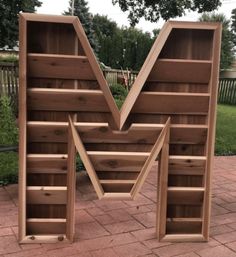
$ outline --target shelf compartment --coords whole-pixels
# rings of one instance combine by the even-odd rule
[[[27,204],[26,210],[27,212],[27,218],[53,218],[58,219],[56,218],[65,219],[66,217],[66,205],[64,204],[51,204],[53,205],[45,204]]]
[[[203,204],[204,190],[204,188],[202,187],[168,187],[168,192],[167,201],[168,205],[175,204],[180,205],[178,204],[189,205],[198,205]]]
[[[27,90],[28,98],[28,110],[36,110],[61,111],[59,110],[68,111],[94,111],[95,108],[97,112],[108,112],[109,108],[106,101],[102,91],[100,90],[91,90],[59,89],[53,89],[35,88],[31,88]]]
[[[169,174],[168,179],[168,186],[173,187],[202,187],[203,185],[203,175],[183,175]]]
[[[66,219],[52,218],[30,218],[26,220],[27,235],[28,234],[36,235],[55,234],[65,234],[66,232]]]
[[[199,93],[172,93],[150,92],[141,92],[139,96],[132,109],[132,113],[144,113],[175,114],[202,115],[206,115],[208,111],[209,107],[209,94]]]
[[[204,175],[205,168],[206,162],[206,157],[204,156],[186,156],[170,155],[169,158],[169,174],[184,175]]]
[[[59,154],[28,154],[27,157],[27,173],[45,173],[50,174],[48,173],[57,174],[55,173],[62,174],[66,174],[67,172],[67,155]]]
[[[91,67],[87,57],[83,56],[62,55],[54,54],[42,54],[30,53],[27,55],[28,69],[28,76],[38,78],[46,78],[67,79],[71,79],[92,80],[96,80],[96,78]]]
[[[202,219],[200,218],[167,218],[166,227],[166,233],[169,234],[200,234],[202,229]]]
[[[63,187],[45,186],[28,186],[26,190],[26,195],[28,205],[29,204],[66,204],[67,202],[67,187]]]
[[[123,180],[129,179],[127,180],[133,180],[137,179],[138,175],[139,175],[139,171],[117,171],[111,170],[109,171],[97,171],[98,178],[101,180],[108,180],[112,179]]]
[[[67,174],[55,173],[49,173],[51,174],[43,173],[32,173],[27,175],[27,186],[66,186],[67,180]]]
[[[149,81],[171,82],[180,83],[202,83],[204,84],[209,83],[210,79],[211,71],[211,61],[203,60],[197,60],[175,59],[158,59],[152,69],[149,75],[148,80]]]
[[[88,151],[87,153],[96,171],[124,171],[135,172],[140,171],[146,159],[148,158],[149,154],[149,153],[142,152],[144,153],[132,152],[115,152],[95,151]]]

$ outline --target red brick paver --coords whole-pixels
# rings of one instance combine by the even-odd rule
[[[67,243],[24,245],[17,244],[17,235],[18,231],[17,222],[17,185],[10,185],[6,187],[0,187],[0,257],[101,257],[169,257],[173,256],[178,257],[236,257],[236,156],[232,157],[215,157],[215,162],[213,174],[212,193],[212,214],[210,234],[210,241],[207,243],[161,243],[156,240],[155,226],[156,218],[155,214],[156,208],[156,166],[151,171],[136,201],[111,201],[97,200],[96,196],[87,176],[83,174],[79,174],[76,204],[76,230],[75,241],[72,245]]]

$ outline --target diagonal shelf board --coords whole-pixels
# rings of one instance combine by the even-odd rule
[[[127,199],[135,197],[140,189],[153,163],[159,154],[157,218],[157,235],[160,241],[203,241],[208,239],[209,231],[211,165],[214,149],[215,111],[216,104],[220,41],[220,25],[216,23],[168,22],[164,25],[119,113],[108,86],[80,23],[76,17],[24,14],[20,14],[20,98],[19,103],[20,119],[19,204],[19,239],[21,243],[37,243],[73,240],[74,228],[75,176],[75,144],[83,160],[99,198],[110,199]],[[49,234],[47,227],[54,229],[56,224],[55,234]],[[68,115],[72,116],[68,124]],[[183,228],[188,224],[188,230]]]
[[[112,199],[114,198],[122,200],[126,199],[132,199],[136,197],[146,178],[164,144],[167,134],[169,134],[170,124],[170,118],[163,127],[152,148],[150,152],[147,153],[143,152],[124,152],[90,151],[86,151],[81,138],[74,125],[70,116],[69,117],[69,129],[71,129],[73,140],[76,148],[84,164],[89,176],[92,183],[99,198]],[[100,180],[97,175],[95,167],[99,168],[100,167],[97,163],[96,157],[99,157],[103,160],[107,160],[107,157],[111,157],[116,158],[116,160],[120,158],[120,162],[130,162],[130,160],[144,158],[143,165],[139,165],[141,169],[138,176],[135,180],[124,179],[120,180],[115,179],[111,180]],[[105,187],[110,184],[110,187]],[[125,192],[120,191],[125,189]],[[104,170],[103,166],[101,170]],[[128,188],[127,185],[131,185]],[[116,191],[112,191],[115,189]]]

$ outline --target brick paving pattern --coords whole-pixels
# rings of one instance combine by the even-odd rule
[[[72,244],[67,243],[49,244],[19,245],[17,241],[17,190],[18,185],[10,185],[6,187],[0,187],[0,257],[102,257],[156,257],[154,256],[165,257],[175,256],[182,257],[236,257],[236,156],[231,157],[215,157],[214,165],[212,190],[212,214],[210,236],[210,241],[206,243],[159,243],[155,237],[155,231],[156,189],[156,166],[154,166],[147,179],[139,195],[135,201],[112,201],[98,200],[87,176],[83,174],[79,174],[77,185],[75,242]]]

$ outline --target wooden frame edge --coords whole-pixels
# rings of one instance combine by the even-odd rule
[[[96,192],[99,199],[100,199],[103,197],[104,193],[103,189],[100,183],[96,173],[90,160],[84,147],[81,139],[78,133],[77,132],[75,127],[70,116],[69,117],[69,129],[71,130],[72,134],[73,141],[76,148],[83,162],[88,174]]]
[[[207,242],[208,240],[201,234],[176,234],[170,235],[172,234],[166,234],[165,236],[161,237],[160,242]]]
[[[22,241],[26,234],[26,147],[27,149],[26,142],[27,135],[26,132],[27,128],[26,121],[27,120],[26,115],[27,115],[26,110],[26,84],[27,62],[26,58],[27,40],[27,23],[25,18],[21,13],[19,16],[19,36],[20,40],[19,63],[19,87],[21,87],[21,90],[19,90],[19,149],[19,180],[18,185],[19,183],[18,192],[19,196],[18,215],[19,231],[18,233],[19,241]]]
[[[92,49],[88,40],[81,24],[78,18],[77,18],[73,21],[73,25],[78,38],[79,39],[88,59],[88,60],[100,86],[111,112],[117,128],[121,127],[120,126],[120,112],[118,108],[112,95],[107,82],[98,63],[95,55]]]
[[[149,74],[159,55],[172,29],[170,22],[166,22],[162,28],[160,33],[154,43],[137,77],[134,82],[134,83],[129,93],[124,102],[120,111],[120,128],[121,130],[123,126],[135,103]]]
[[[218,88],[219,72],[220,58],[221,40],[221,36],[222,26],[219,22],[214,34],[213,45],[214,52],[212,58],[212,72],[211,79],[209,83],[210,87],[212,91],[210,93],[208,123],[208,131],[211,131],[211,133],[208,132],[207,139],[207,144],[206,155],[207,157],[205,169],[205,183],[204,187],[205,187],[203,207],[203,218],[202,233],[205,239],[209,240],[210,219],[211,211],[211,187],[212,167],[214,154],[215,142],[216,121],[217,101]]]
[[[72,241],[68,239],[65,234],[57,234],[55,235],[30,235],[26,236],[19,241],[19,244],[32,244],[39,243],[37,244],[46,243],[67,243]]]
[[[32,13],[23,12],[19,14],[21,15],[19,16],[23,16],[26,21],[44,22],[61,23],[67,23],[72,24],[75,19],[77,19],[77,16],[58,15],[40,14],[36,13],[38,14]]]

